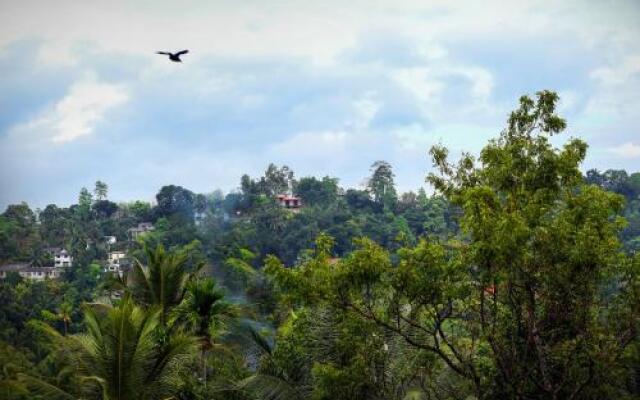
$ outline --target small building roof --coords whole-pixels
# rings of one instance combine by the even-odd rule
[[[24,272],[30,273],[35,272],[42,272],[49,273],[55,271],[59,271],[59,269],[54,267],[32,267],[28,266],[24,268],[19,271]]]
[[[6,264],[0,265],[0,272],[6,272],[21,271],[27,268],[29,268],[29,264],[25,263],[8,263],[10,264]]]
[[[285,194],[279,194],[281,195],[277,195],[278,200],[296,200],[300,201],[301,199],[301,198],[296,196]]]

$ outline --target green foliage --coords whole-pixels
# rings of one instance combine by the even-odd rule
[[[391,165],[384,161],[377,161],[371,165],[372,175],[368,183],[368,187],[374,202],[382,205],[387,209],[393,209],[397,200],[397,195],[394,184],[394,176]]]
[[[303,204],[311,206],[319,205],[324,206],[337,202],[338,190],[338,180],[327,176],[319,180],[314,177],[306,177],[302,178],[297,182],[295,190],[296,194],[301,197]]]

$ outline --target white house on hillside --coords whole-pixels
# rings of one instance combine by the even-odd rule
[[[37,281],[41,281],[46,278],[53,279],[57,279],[61,275],[61,271],[59,268],[51,267],[32,267],[25,263],[14,263],[12,264],[7,264],[0,266],[0,279],[5,279],[10,272],[17,272],[22,278]]]
[[[58,268],[63,267],[71,267],[73,262],[73,259],[69,253],[64,249],[59,249],[53,253],[54,261],[54,267]]]
[[[115,272],[122,276],[125,270],[128,265],[128,260],[126,254],[126,252],[122,251],[112,251],[108,253],[107,262],[103,272]]]

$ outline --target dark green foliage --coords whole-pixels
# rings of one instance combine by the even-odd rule
[[[196,197],[194,193],[180,186],[169,185],[161,188],[156,197],[157,202],[156,211],[156,216],[169,218],[173,217],[178,218],[182,221],[193,221],[195,209],[195,203]]]
[[[338,194],[338,182],[336,178],[325,177],[319,180],[314,177],[303,177],[297,183],[295,193],[300,196],[304,204],[310,206],[320,205],[323,206],[327,206],[336,202]]]

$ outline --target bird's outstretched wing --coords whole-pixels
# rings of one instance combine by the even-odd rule
[[[157,51],[159,52],[156,52],[156,54],[167,55],[171,55],[171,53],[161,51]]]
[[[177,52],[176,55],[179,56],[185,54],[186,54],[190,51],[188,50],[184,50]]]

